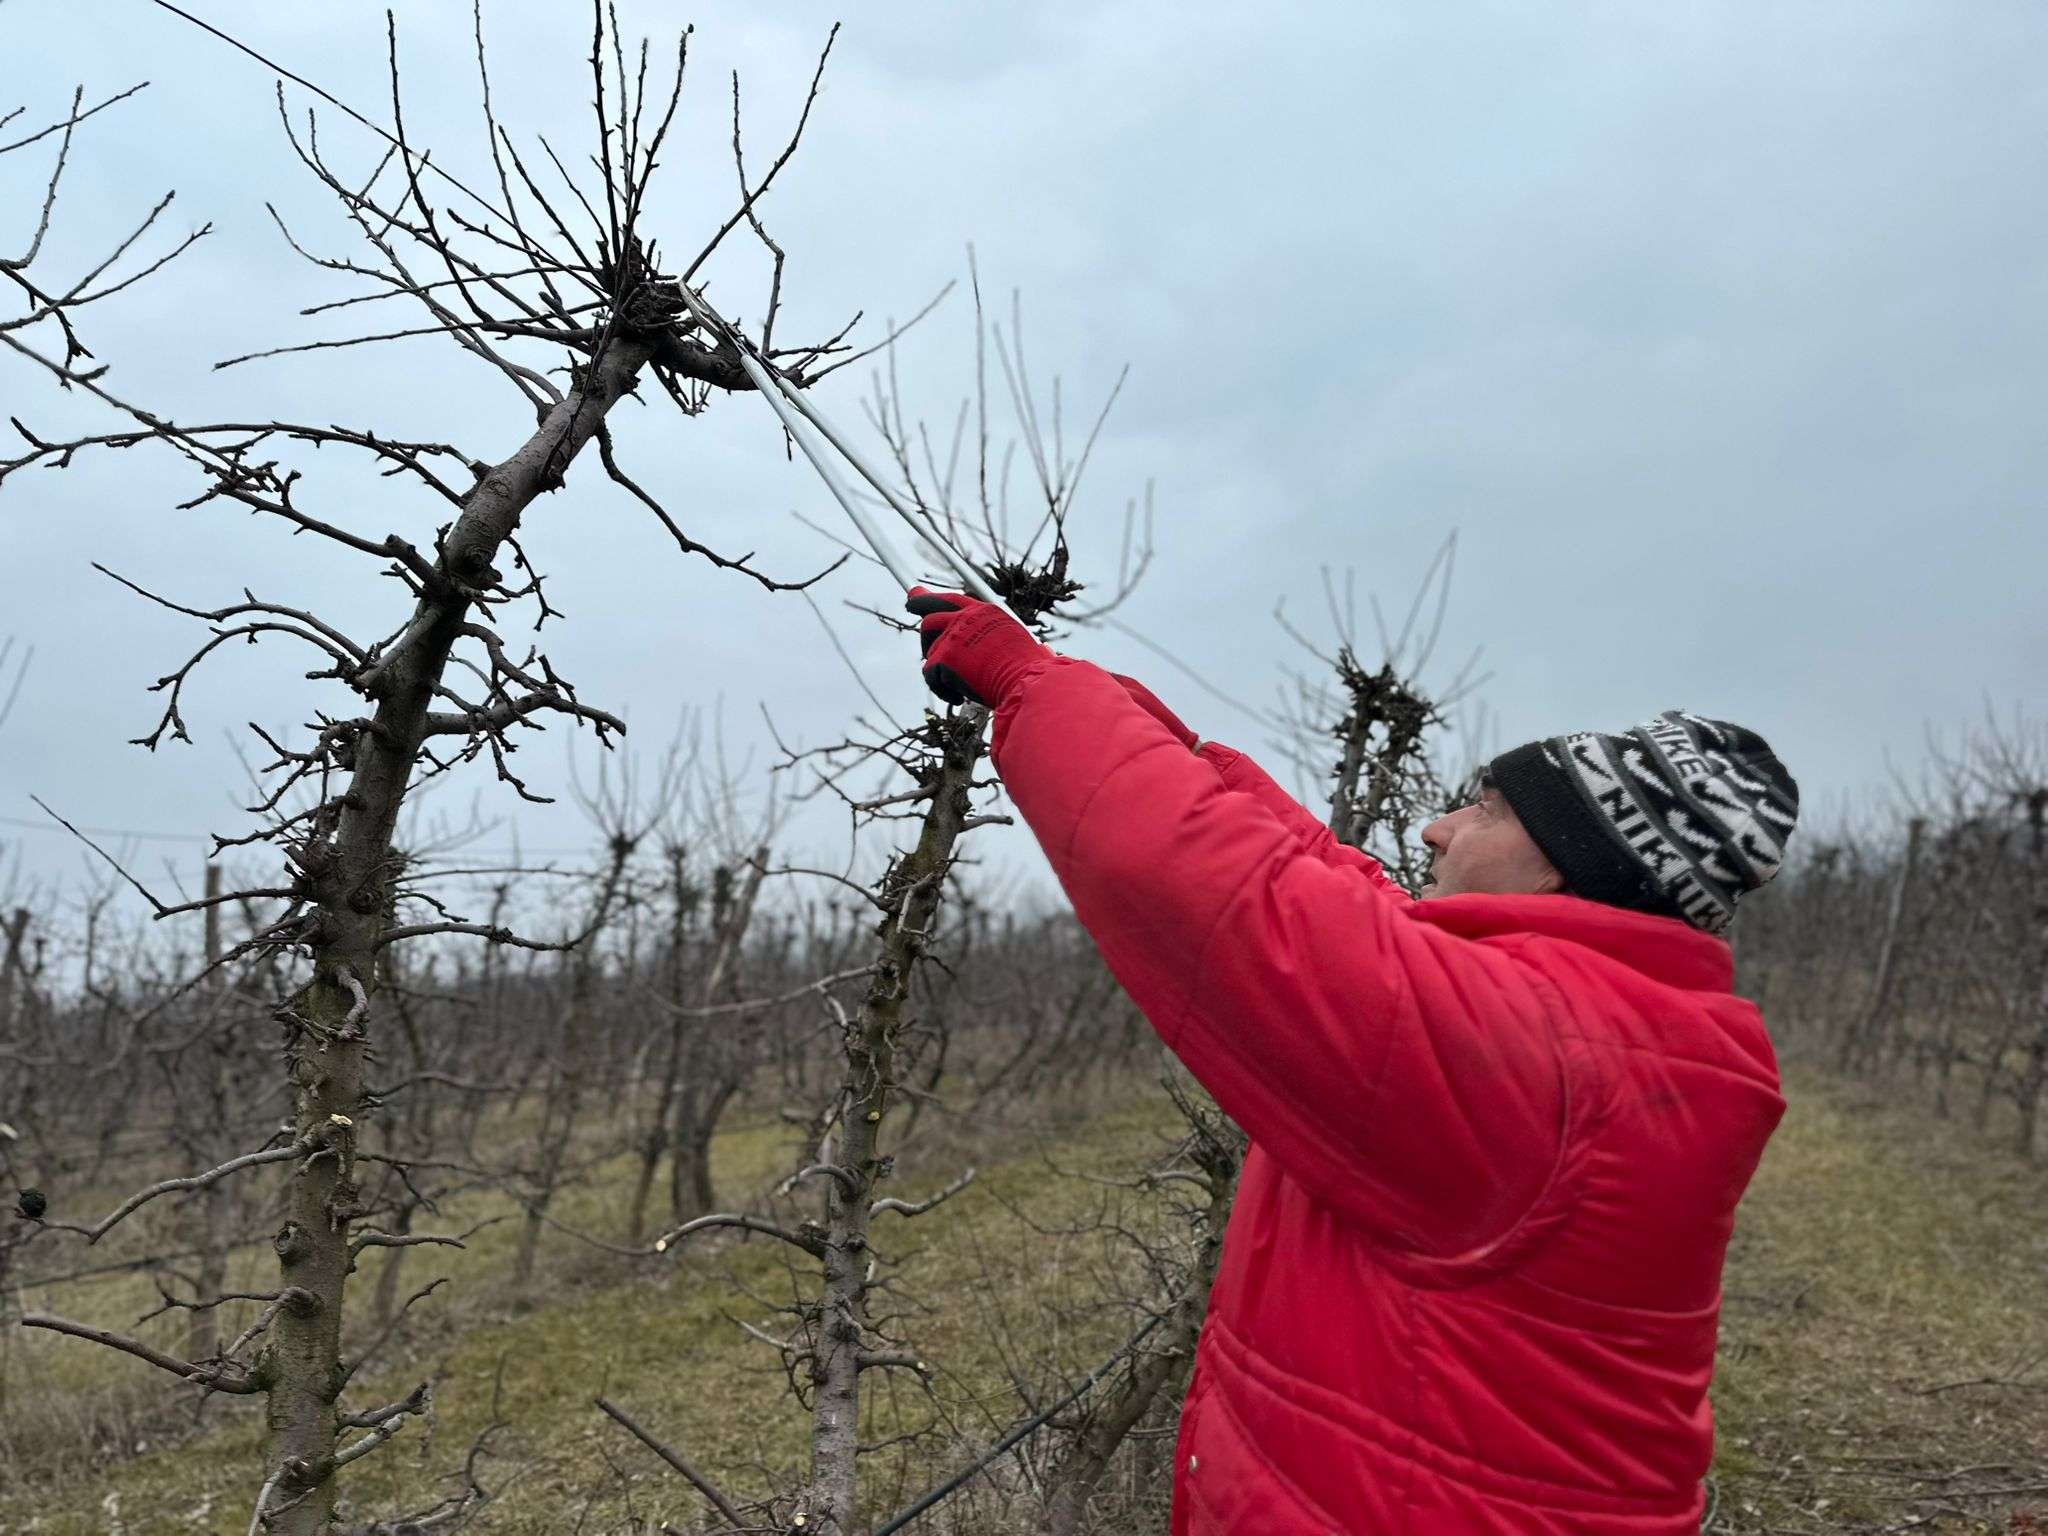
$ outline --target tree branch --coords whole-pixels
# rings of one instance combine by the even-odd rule
[[[210,1365],[201,1365],[172,1356],[138,1340],[101,1328],[44,1313],[28,1313],[21,1318],[20,1327],[45,1329],[98,1343],[136,1357],[182,1378],[215,1390],[241,1395],[253,1394],[261,1389],[242,1368],[225,1361]]]
[[[734,1506],[707,1477],[640,1425],[625,1411],[603,1396],[594,1399],[595,1406],[623,1427],[686,1479],[718,1512],[734,1528],[747,1529],[748,1525]]]

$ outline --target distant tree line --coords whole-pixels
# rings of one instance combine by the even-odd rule
[[[1740,984],[1761,1001],[1782,1050],[1860,1077],[1919,1087],[1940,1115],[1961,1117],[2005,1138],[2029,1160],[2042,1156],[2044,1097],[2048,1097],[2048,731],[2021,716],[1988,718],[1953,741],[1930,740],[1927,768],[1917,782],[1901,782],[1883,810],[1834,828],[1803,827],[1786,873],[1745,907],[1734,932]]]

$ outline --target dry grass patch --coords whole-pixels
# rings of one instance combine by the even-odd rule
[[[771,1305],[815,1284],[769,1240],[714,1241],[671,1262],[612,1259],[551,1234],[541,1275],[527,1297],[508,1294],[516,1221],[480,1230],[465,1250],[407,1249],[403,1294],[446,1274],[452,1282],[418,1308],[408,1343],[349,1394],[361,1405],[400,1397],[422,1378],[436,1379],[434,1420],[352,1468],[346,1484],[353,1519],[401,1513],[427,1503],[485,1425],[502,1420],[483,1479],[501,1495],[469,1529],[517,1536],[688,1525],[703,1513],[697,1495],[591,1406],[600,1391],[613,1397],[743,1500],[786,1485],[803,1471],[807,1431],[773,1350],[747,1338],[733,1319],[768,1324]],[[1129,1326],[1119,1310],[1085,1310],[1103,1275],[1099,1239],[1048,1239],[1041,1231],[1092,1217],[1099,1188],[1053,1176],[1032,1147],[1057,1145],[1061,1167],[1086,1172],[1130,1171],[1161,1145],[1174,1111],[1155,1091],[1071,1127],[1009,1133],[1009,1157],[985,1169],[968,1191],[912,1224],[885,1217],[876,1244],[901,1263],[907,1330],[939,1369],[935,1390],[949,1419],[976,1435],[1017,1415],[1006,1353],[1022,1338],[1078,1373],[1120,1342]],[[261,1427],[243,1403],[216,1403],[170,1444],[72,1446],[61,1471],[17,1464],[0,1474],[0,1531],[75,1536],[205,1533],[245,1536]],[[163,1409],[189,1395],[141,1365],[66,1339],[36,1339],[31,1372],[43,1411],[63,1416],[96,1394],[127,1393]],[[714,1156],[722,1190],[759,1189],[790,1165],[791,1132],[775,1125],[720,1138]],[[633,1160],[622,1156],[555,1204],[564,1223],[607,1235],[622,1225]],[[878,1457],[869,1478],[877,1507],[893,1507],[942,1473],[929,1446]],[[933,1405],[907,1380],[876,1396],[873,1439],[934,1423]],[[128,1276],[72,1311],[126,1327],[149,1300],[148,1282]],[[948,1181],[953,1149],[930,1148],[896,1194],[917,1199]],[[485,1192],[445,1202],[438,1230],[505,1213],[504,1197]]]
[[[1743,1536],[1852,1532],[2015,1532],[2048,1529],[2048,1370],[2048,1264],[2048,1177],[1974,1133],[1894,1100],[1882,1090],[1799,1069],[1788,1072],[1789,1111],[1742,1209],[1728,1267],[1716,1404],[1721,1428],[1717,1531]]]
[[[1714,1531],[1731,1536],[2048,1530],[2048,1368],[2048,1279],[2048,1177],[1963,1129],[1808,1070],[1789,1073],[1790,1110],[1743,1209],[1730,1259],[1716,1404],[1721,1430]],[[745,1336],[732,1319],[769,1323],[772,1306],[808,1282],[770,1242],[728,1241],[662,1264],[612,1259],[552,1234],[532,1293],[509,1290],[516,1223],[481,1230],[465,1252],[412,1250],[402,1291],[446,1273],[452,1281],[420,1308],[402,1353],[380,1365],[353,1400],[394,1398],[428,1375],[438,1379],[436,1420],[354,1468],[347,1488],[358,1519],[420,1506],[494,1415],[504,1422],[486,1478],[502,1493],[473,1529],[510,1536],[687,1526],[703,1513],[694,1493],[590,1405],[604,1391],[745,1498],[801,1475],[805,1432],[773,1351]],[[1157,1152],[1175,1122],[1162,1094],[1141,1088],[1081,1118],[1079,1105],[1041,1126],[985,1130],[997,1144],[922,1147],[896,1193],[917,1197],[942,1185],[962,1160],[985,1164],[968,1192],[915,1223],[881,1222],[876,1241],[899,1267],[905,1330],[936,1367],[935,1404],[905,1380],[875,1395],[866,1439],[947,1421],[959,1434],[878,1456],[869,1476],[875,1510],[895,1507],[1017,1414],[1013,1368],[1086,1370],[1128,1334],[1129,1313],[1103,1297],[1138,1286],[1123,1248],[1098,1233],[1104,1186],[1052,1175],[1041,1148],[1072,1174],[1131,1173]],[[177,1442],[135,1453],[107,1439],[0,1472],[0,1530],[63,1536],[246,1532],[258,1426],[242,1404],[214,1404]],[[67,1340],[39,1340],[34,1407],[54,1444],[110,1392],[176,1422],[186,1396],[141,1366]],[[758,1189],[790,1164],[791,1132],[771,1125],[734,1132],[716,1148],[722,1189]],[[621,1156],[557,1201],[562,1221],[606,1235],[621,1227],[632,1159]],[[150,1300],[147,1283],[130,1277],[65,1306],[124,1325]],[[503,1198],[482,1192],[448,1203],[443,1226],[504,1212]],[[1123,1219],[1159,1221],[1141,1202]]]

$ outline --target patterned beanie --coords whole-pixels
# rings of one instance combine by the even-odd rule
[[[1494,758],[1489,775],[1574,895],[1612,905],[1680,918],[1709,933],[1726,929],[1740,894],[1763,885],[1776,874],[1798,815],[1798,787],[1762,737],[1741,727],[1681,711],[1668,711],[1624,734],[1581,732],[1529,743]]]

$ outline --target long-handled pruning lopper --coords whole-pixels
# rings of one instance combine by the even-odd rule
[[[679,284],[684,305],[709,335],[732,346],[744,371],[883,566],[905,590],[917,585],[917,577],[882,529],[857,500],[830,457],[833,449],[924,542],[932,546],[972,596],[999,605],[1003,602],[964,554],[955,548],[928,511],[905,497],[825,416],[820,409],[762,358],[737,328],[728,324],[688,284]]]

